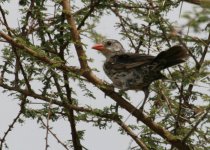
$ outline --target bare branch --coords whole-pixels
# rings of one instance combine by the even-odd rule
[[[46,125],[42,119],[40,119],[42,123],[48,132],[56,139],[58,143],[62,145],[66,150],[69,150],[67,146],[68,145],[66,145],[59,139],[55,133],[53,133],[49,127],[49,126]]]
[[[201,4],[201,0],[183,0],[183,1],[194,4],[199,5]]]
[[[20,110],[16,117],[14,118],[12,123],[10,124],[8,129],[7,130],[4,134],[3,138],[0,138],[0,143],[1,141],[0,145],[0,149],[2,150],[3,149],[3,145],[5,142],[5,140],[10,131],[12,131],[12,130],[14,126],[16,122],[17,124],[17,122],[24,110],[25,100],[22,100],[20,106]]]
[[[119,119],[119,120],[116,121],[118,124],[119,125],[125,130],[127,134],[131,136],[134,141],[143,149],[141,150],[149,150],[149,149],[143,141],[139,138],[138,137],[134,132],[133,134],[133,132],[124,122]]]

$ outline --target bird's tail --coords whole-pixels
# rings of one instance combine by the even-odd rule
[[[158,63],[158,69],[160,66],[160,69],[164,69],[178,64],[181,63],[185,62],[188,58],[189,55],[188,50],[181,46],[177,45],[175,46],[174,46],[165,51],[160,52],[155,58],[153,61],[154,63]]]

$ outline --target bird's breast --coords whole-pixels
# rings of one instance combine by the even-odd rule
[[[103,68],[106,74],[112,81],[114,86],[120,89],[125,90],[141,90],[144,86],[144,76],[141,72],[140,70],[132,69],[115,69],[111,67],[113,66],[106,63],[105,63]]]

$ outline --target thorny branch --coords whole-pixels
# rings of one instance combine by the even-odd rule
[[[77,30],[81,30],[79,29],[83,28],[81,27],[85,25],[85,21],[89,18],[87,17],[91,17],[90,16],[94,11],[96,6],[98,6],[101,0],[97,0],[96,2],[93,0],[91,0],[90,5],[90,9],[89,10],[84,17],[80,23],[77,28]]]
[[[48,55],[44,55],[33,49],[33,47],[27,46],[15,39],[16,37],[12,35],[12,31],[7,33],[0,31],[0,36],[5,40],[12,45],[14,51],[16,56],[17,65],[19,66],[24,77],[25,82],[28,88],[24,90],[15,86],[9,86],[3,82],[4,74],[8,64],[6,61],[1,72],[1,79],[0,86],[6,89],[20,93],[25,96],[28,96],[42,100],[51,104],[51,103],[65,108],[68,112],[69,122],[71,122],[71,128],[74,133],[71,137],[77,141],[74,141],[75,149],[81,149],[81,144],[78,140],[76,131],[73,111],[84,112],[91,114],[95,116],[104,117],[114,121],[118,123],[136,142],[142,149],[148,149],[146,144],[133,133],[131,129],[120,120],[115,115],[111,114],[102,114],[89,108],[79,107],[73,104],[71,94],[71,86],[69,82],[69,78],[65,75],[70,72],[77,75],[81,75],[81,79],[85,80],[90,82],[119,104],[123,108],[129,112],[133,112],[132,115],[137,118],[145,124],[151,129],[159,135],[165,139],[175,147],[179,149],[190,149],[188,145],[184,142],[192,133],[199,123],[196,124],[189,133],[184,139],[183,141],[177,136],[174,135],[160,125],[156,123],[148,116],[138,110],[132,105],[123,98],[117,93],[112,90],[109,85],[107,85],[92,72],[87,62],[87,58],[80,36],[79,30],[85,23],[87,19],[95,11],[96,7],[100,5],[100,0],[93,2],[82,10],[82,9],[77,12],[73,13],[71,4],[69,0],[63,0],[61,4],[62,4],[63,8],[63,12],[70,27],[70,35],[76,50],[79,60],[80,64],[80,68],[69,66],[66,65],[65,61],[61,62],[57,62],[50,59]],[[42,94],[38,94],[31,90],[28,77],[21,66],[19,52],[25,52],[40,62],[47,65],[52,68],[56,70],[56,69],[63,72],[63,78],[66,84],[64,85],[67,94],[66,97],[61,94],[62,92],[61,88],[55,75],[48,77],[46,76],[48,82],[44,88],[43,91],[47,91],[50,80],[53,79],[61,100],[63,100],[62,102],[45,96],[44,92]],[[134,8],[144,8],[144,5],[135,6],[124,4],[119,3],[112,4],[106,4],[116,15],[120,19],[123,28],[126,32],[126,28],[123,25],[127,23],[117,10],[117,8],[123,8],[127,9]],[[76,13],[80,13],[85,10],[89,10],[84,17],[77,26],[74,16]],[[209,44],[209,42],[204,49],[202,57],[199,62],[200,66],[199,67],[203,64],[207,51]],[[30,17],[30,11],[28,11],[26,18],[26,22],[22,29],[22,33],[26,33],[26,27],[28,20]],[[198,4],[201,2],[197,0],[190,0],[192,1],[184,0],[192,3]],[[60,54],[64,55],[63,51],[65,50],[66,46],[64,43],[64,47],[60,49]],[[8,32],[11,30],[7,24],[5,19],[3,19]],[[31,1],[30,9],[34,6],[34,1]],[[189,91],[193,92],[192,91],[193,86],[189,86]],[[51,41],[53,41],[49,32],[48,36]],[[139,48],[142,43],[138,43],[137,50]],[[49,126],[47,123],[46,127],[48,133]],[[166,39],[168,38],[167,33],[164,33]],[[130,37],[130,39],[134,48],[135,46]],[[52,51],[52,54],[58,54],[57,52]],[[40,29],[38,28],[33,28],[33,31]],[[18,81],[18,68],[16,74]],[[172,113],[169,102],[168,103],[169,108]],[[3,10],[1,12],[3,17],[4,15]],[[64,36],[61,32],[60,37]],[[64,103],[63,101],[68,101],[68,103]],[[46,141],[46,150],[48,146]],[[47,52],[49,52],[52,50],[48,49]],[[157,7],[152,5],[149,7]],[[210,37],[209,39],[206,41],[210,41]],[[166,96],[164,100],[167,100]],[[50,134],[52,132],[49,130]],[[2,139],[5,141],[5,138]],[[60,56],[61,58],[64,56]]]
[[[9,133],[10,132],[11,132],[14,127],[15,123],[17,123],[18,119],[20,119],[21,114],[25,113],[24,112],[25,107],[24,104],[25,106],[25,101],[26,97],[24,96],[21,97],[24,99],[21,100],[20,109],[19,113],[17,115],[13,120],[13,121],[9,126],[9,127],[6,132],[5,132],[3,137],[1,138],[0,139],[0,143],[1,141],[0,146],[0,150],[4,149],[3,148],[3,144],[5,143],[6,138]]]
[[[131,136],[134,141],[143,149],[141,150],[149,150],[149,149],[145,143],[143,142],[145,141],[143,141],[134,133],[133,132],[124,122],[119,119],[115,122],[119,123],[117,124],[122,127],[127,134]]]
[[[20,57],[18,53],[18,51],[16,47],[12,46],[12,49],[15,55],[16,59],[17,66],[15,67],[20,68],[21,71],[23,76],[28,89],[29,90],[31,90],[31,85],[29,83],[28,78],[26,72],[25,72],[22,64],[21,63]],[[7,29],[8,33],[8,35],[12,37],[12,35],[8,24],[5,16],[5,13],[1,6],[0,7],[0,11],[3,17],[4,23]]]
[[[187,142],[186,141],[196,129],[197,127],[201,122],[202,121],[205,119],[208,114],[210,109],[208,109],[204,115],[203,113],[203,115],[196,123],[188,133],[185,137],[184,136],[183,142]]]
[[[49,146],[48,142],[49,132],[49,128],[50,130],[49,125],[49,123],[51,114],[51,110],[52,100],[51,100],[48,107],[48,113],[47,117],[46,130],[45,144],[45,150],[47,150]],[[45,125],[43,121],[42,121],[44,125]]]
[[[199,63],[200,64],[196,65],[196,71],[199,72],[203,64],[204,60],[204,59],[206,56],[207,52],[209,48],[210,42],[210,33],[209,33],[207,41],[208,41],[205,45],[202,55],[201,60],[200,58]],[[193,83],[189,85],[188,89],[188,93],[186,97],[186,98],[189,102],[189,99],[192,93],[193,87],[194,82],[195,84],[196,79],[195,79],[191,82]]]
[[[41,117],[40,119],[42,123],[42,124],[51,135],[56,139],[58,143],[62,145],[66,150],[69,150],[67,146],[68,145],[66,145],[58,138],[56,134],[52,132],[52,130],[48,127],[50,126],[46,125],[42,119]]]

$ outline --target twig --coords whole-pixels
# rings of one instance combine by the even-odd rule
[[[28,80],[26,72],[25,72],[20,60],[20,57],[15,46],[12,45],[12,49],[15,55],[16,59],[17,66],[15,67],[19,67],[15,69],[21,68],[20,69],[21,71],[24,79],[26,83],[26,85],[29,91],[30,89],[31,91],[31,87]],[[8,25],[5,15],[5,13],[2,8],[0,4],[0,11],[3,17],[4,22],[8,32],[8,34],[11,38],[12,36],[9,25]]]
[[[173,116],[174,117],[175,117],[175,113],[174,115],[172,108],[171,109],[171,105],[168,99],[163,92],[163,90],[160,90],[160,93],[163,98],[166,102],[168,106],[170,112]]]
[[[41,121],[44,126],[51,135],[56,139],[58,143],[62,145],[66,150],[69,150],[67,146],[68,145],[66,145],[58,138],[56,134],[52,132],[48,126],[46,125],[42,119],[41,117],[40,119]]]
[[[196,66],[197,73],[198,72],[199,72],[201,68],[205,58],[206,54],[207,54],[210,43],[210,33],[209,33],[206,45],[205,44],[204,50],[202,54],[202,56],[200,60]],[[188,88],[188,92],[187,99],[189,99],[192,92],[194,82],[196,81],[195,78],[192,82],[193,84],[190,84]]]
[[[138,137],[124,122],[119,119],[116,121],[118,124],[119,125],[125,130],[127,134],[131,136],[134,141],[143,149],[141,150],[149,150],[145,143],[139,138]]]
[[[117,8],[113,9],[114,8],[110,8],[113,12],[119,19],[120,20],[120,24],[122,28],[125,32],[127,36],[127,37],[129,40],[133,48],[134,46],[135,50],[136,48],[135,44],[134,44],[132,39],[130,35],[128,33],[126,28],[124,24],[124,22],[126,22],[119,13]]]
[[[186,141],[196,129],[199,124],[200,124],[203,119],[205,119],[209,112],[210,111],[206,111],[206,112],[196,123],[188,133],[183,139],[182,141],[185,142],[186,142]]]
[[[25,36],[26,36],[26,28],[28,24],[29,20],[29,18],[32,14],[32,12],[34,5],[35,0],[31,0],[31,4],[30,5],[27,13],[26,14],[26,15],[23,27],[21,28],[22,30],[22,35]]]
[[[9,127],[5,133],[4,134],[3,138],[0,138],[0,143],[1,141],[0,146],[0,150],[4,149],[3,148],[3,145],[7,136],[8,135],[10,131],[12,131],[13,128],[15,124],[18,120],[20,117],[20,115],[24,112],[25,98],[26,98],[24,95],[24,98],[21,102],[20,106],[20,110],[18,114],[13,120],[13,121],[9,126]]]
[[[51,114],[51,111],[52,99],[48,105],[48,113],[47,118],[46,131],[45,145],[45,150],[47,150],[49,146],[48,142],[49,128],[50,130],[49,126],[49,122]]]
[[[77,28],[77,30],[80,30],[83,25],[84,27],[85,23],[85,22],[91,14],[95,11],[95,7],[98,6],[101,0],[97,0],[95,3],[94,0],[91,0],[90,5],[89,4],[90,8],[89,11],[88,11],[80,23]]]

